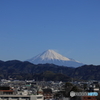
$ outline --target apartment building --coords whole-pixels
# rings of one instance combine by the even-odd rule
[[[0,100],[44,100],[43,95],[0,95]]]

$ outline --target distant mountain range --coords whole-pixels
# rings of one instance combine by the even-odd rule
[[[11,60],[13,61],[9,61],[3,62],[5,61],[0,61],[0,79],[2,78],[6,78],[6,79],[10,77],[16,79],[35,79],[44,80],[42,79],[48,80],[59,81],[57,80],[66,81],[71,80],[72,78],[80,80],[100,80],[100,65],[97,66],[93,65],[84,65],[80,67],[75,68],[69,67],[60,66],[52,64],[40,64],[36,65],[31,63],[27,61],[24,62],[16,60]]]
[[[58,53],[53,50],[48,50],[32,58],[27,60],[28,61],[34,64],[47,64],[45,63],[53,64],[61,66],[75,67],[78,67],[84,65],[84,64],[80,62],[73,59],[72,59],[65,57]]]

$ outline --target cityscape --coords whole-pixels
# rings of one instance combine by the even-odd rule
[[[3,100],[91,100],[89,99],[94,100],[100,100],[100,81],[96,81],[94,80],[82,82],[77,81],[65,82],[60,81],[56,82],[52,81],[43,81],[27,80],[15,80],[11,78],[7,79],[9,80],[6,79],[2,79],[0,82],[0,99]],[[83,94],[79,94],[78,96],[73,95],[75,96],[71,97],[71,92],[73,91],[79,93],[83,93]],[[85,92],[90,93],[97,93],[97,95],[86,95],[86,94],[84,95]]]

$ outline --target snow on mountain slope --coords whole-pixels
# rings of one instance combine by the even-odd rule
[[[41,64],[50,63],[62,66],[74,67],[78,67],[84,65],[78,61],[71,59],[68,58],[63,56],[62,55],[58,53],[53,50],[48,50],[32,58],[27,60],[28,61],[34,64]]]

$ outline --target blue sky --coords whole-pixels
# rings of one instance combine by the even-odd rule
[[[31,58],[44,51],[48,49],[52,49],[63,55],[67,57],[72,58],[86,64],[91,64],[100,65],[100,0],[0,0],[0,60],[5,60],[3,61],[18,59],[16,60],[21,60],[23,61],[27,59]]]

